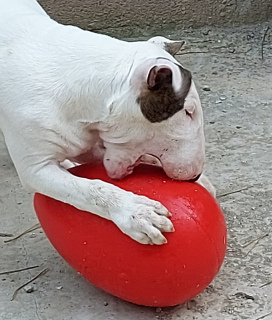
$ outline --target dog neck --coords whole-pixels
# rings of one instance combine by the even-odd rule
[[[123,101],[129,96],[131,102],[127,101],[133,108],[134,104],[131,82],[132,75],[137,67],[148,59],[156,58],[159,56],[163,58],[174,60],[170,55],[160,48],[150,43],[144,42],[124,42],[110,37],[89,32],[84,32],[76,27],[68,26],[63,26],[60,28],[52,29],[51,34],[46,36],[50,39],[50,45],[58,45],[58,51],[52,50],[54,55],[51,60],[56,62],[55,68],[57,72],[56,80],[57,84],[52,88],[55,97],[61,97],[59,102],[61,113],[65,115],[69,121],[79,121],[92,123],[100,121],[108,117],[111,111],[112,104],[116,106],[116,101]],[[63,39],[64,43],[59,43],[59,39]],[[139,94],[135,93],[135,102]],[[62,31],[67,36],[61,36]],[[130,110],[133,112],[139,112],[136,110]]]

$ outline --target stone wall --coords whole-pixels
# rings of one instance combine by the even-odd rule
[[[196,27],[211,25],[247,24],[257,22],[266,21],[272,18],[272,0],[165,0],[128,0],[124,1],[120,0],[103,1],[99,0],[38,0],[49,14],[56,20],[65,24],[73,24],[85,29],[110,33],[114,33],[121,30],[123,33],[132,35],[144,31],[149,34],[155,31],[159,31],[169,29]]]

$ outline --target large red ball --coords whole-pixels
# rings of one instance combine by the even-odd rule
[[[180,304],[194,297],[208,286],[220,269],[225,255],[226,247],[226,226],[224,217],[220,208],[215,199],[203,188],[195,183],[173,181],[166,177],[161,169],[153,167],[138,167],[132,175],[121,181],[114,181],[109,178],[102,166],[84,165],[73,168],[71,172],[78,176],[93,179],[100,179],[130,191],[159,201],[169,209],[175,229],[175,233],[165,233],[168,243],[160,246],[142,245],[133,240],[119,230],[112,222],[92,214],[77,209],[71,206],[39,194],[35,195],[34,202],[36,213],[46,234],[53,245],[66,261],[89,281],[98,287],[110,293],[123,299],[140,305],[165,307]]]

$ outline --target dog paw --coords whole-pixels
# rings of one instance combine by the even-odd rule
[[[209,191],[211,195],[215,198],[216,198],[216,190],[215,188],[207,177],[206,177],[203,173],[197,181],[197,183],[204,187],[207,191]]]
[[[173,232],[174,228],[172,223],[169,218],[171,215],[165,207],[160,203],[143,196],[138,196],[133,194],[123,199],[125,200],[121,207],[111,212],[111,216],[112,220],[122,231],[133,239],[140,243],[154,245],[152,244],[160,245],[168,242],[162,233],[163,232]]]

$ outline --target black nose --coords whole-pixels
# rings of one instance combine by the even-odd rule
[[[198,180],[200,178],[201,174],[198,175],[188,181],[193,182],[194,182]]]

